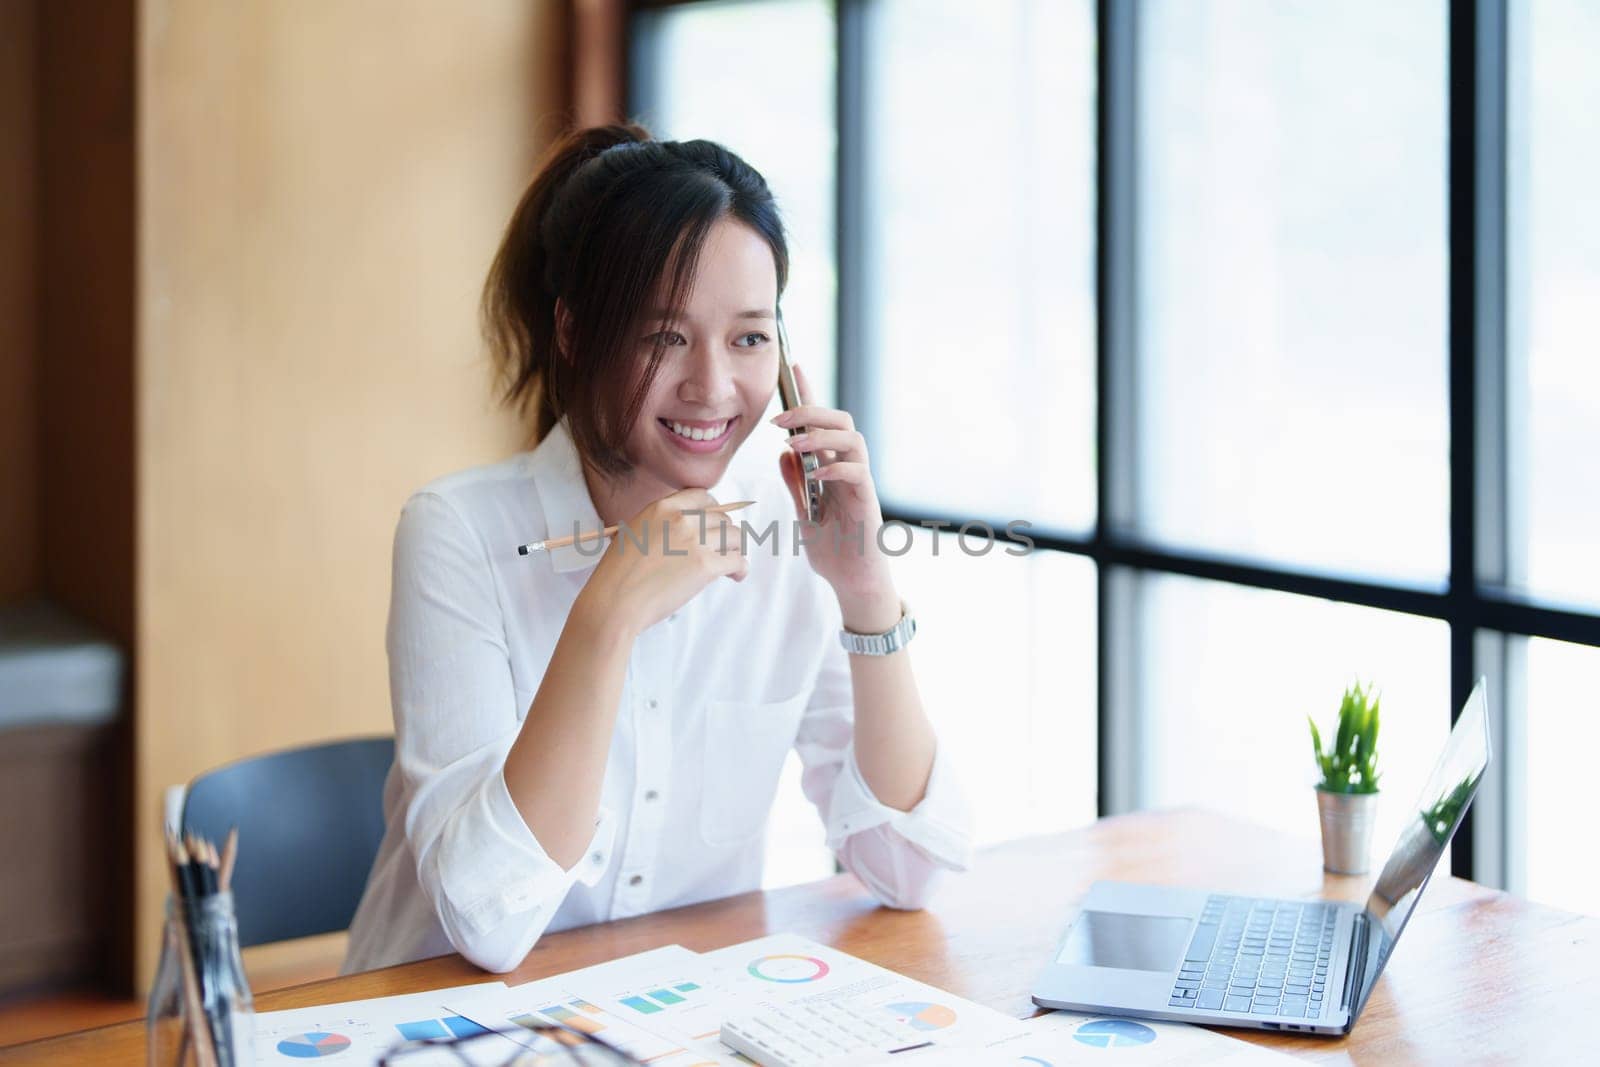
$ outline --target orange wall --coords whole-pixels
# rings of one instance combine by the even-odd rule
[[[152,973],[163,889],[158,832],[162,789],[232,758],[313,740],[390,729],[384,639],[392,530],[405,496],[432,476],[516,450],[522,434],[493,404],[475,318],[477,295],[496,241],[538,154],[560,123],[563,28],[559,3],[317,0],[220,4],[210,0],[147,0],[138,27],[137,577],[138,723],[136,785],[139,977]]]

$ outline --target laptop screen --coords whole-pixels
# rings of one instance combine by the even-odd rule
[[[1491,754],[1484,680],[1480,679],[1468,698],[1414,810],[1369,895],[1363,921],[1358,921],[1358,936],[1366,937],[1352,958],[1352,965],[1361,967],[1361,978],[1352,1001],[1352,1015],[1358,1015],[1446,847],[1455,833],[1474,796]]]

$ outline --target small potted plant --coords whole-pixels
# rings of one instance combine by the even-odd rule
[[[1308,716],[1315,755],[1322,776],[1315,789],[1319,807],[1325,870],[1341,874],[1364,874],[1368,869],[1371,837],[1378,791],[1378,780],[1376,744],[1379,730],[1379,699],[1370,685],[1364,689],[1359,682],[1349,687],[1342,698],[1333,746],[1325,748],[1315,721]]]

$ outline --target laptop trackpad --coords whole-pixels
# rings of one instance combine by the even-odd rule
[[[1183,958],[1195,925],[1191,918],[1147,916],[1123,913],[1083,911],[1075,923],[1055,962],[1062,964],[1172,973]]]

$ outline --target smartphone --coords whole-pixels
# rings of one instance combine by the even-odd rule
[[[824,493],[825,485],[816,476],[821,464],[815,452],[800,453],[804,481],[807,519],[814,523],[820,523],[824,514],[825,500]],[[777,318],[777,329],[779,340],[779,378],[778,385],[782,407],[786,411],[801,406],[801,399],[795,378],[787,357],[788,343],[780,309]],[[789,429],[789,436],[804,432],[803,426]]]

